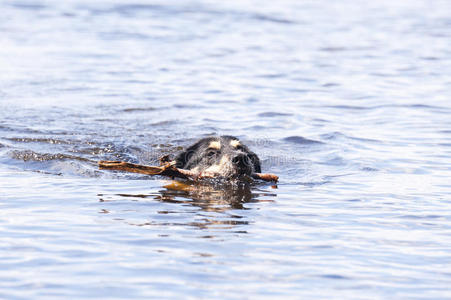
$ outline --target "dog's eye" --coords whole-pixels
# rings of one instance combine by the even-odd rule
[[[213,156],[217,154],[217,151],[211,150],[210,149],[207,153],[208,158],[209,157]]]
[[[241,145],[237,145],[235,149],[238,150],[244,150],[244,147]]]

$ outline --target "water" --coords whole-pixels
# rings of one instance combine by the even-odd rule
[[[272,299],[276,298],[349,299],[451,299],[451,183],[451,49],[450,1],[253,1],[170,1],[140,2],[44,1],[3,1],[0,5],[0,201],[0,299],[177,299]],[[155,165],[161,155],[176,153],[199,138],[214,134],[231,134],[239,137],[262,158],[263,170],[281,176],[277,188],[265,183],[246,188],[233,189],[202,186],[190,191],[174,191],[171,180],[97,170],[96,161],[106,159]]]

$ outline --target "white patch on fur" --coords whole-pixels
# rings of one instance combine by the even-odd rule
[[[240,145],[240,141],[238,140],[231,140],[230,143],[231,146],[235,148],[236,148]]]
[[[221,159],[219,163],[213,165],[204,170],[205,172],[209,172],[216,173],[223,175],[228,175],[232,173],[233,173],[234,167],[231,161],[227,155],[224,155]]]
[[[221,146],[220,141],[214,141],[210,142],[208,149],[209,148],[219,150],[220,150]]]

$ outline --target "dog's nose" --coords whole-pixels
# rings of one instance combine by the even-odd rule
[[[245,167],[245,166],[249,165],[249,161],[248,157],[244,154],[237,154],[237,155],[233,157],[232,162],[237,165],[241,167]]]

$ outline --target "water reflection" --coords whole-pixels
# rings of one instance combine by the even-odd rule
[[[156,197],[157,200],[168,202],[181,202],[185,204],[186,200],[181,200],[178,198],[187,199],[193,205],[200,207],[202,210],[207,211],[223,212],[232,209],[247,209],[244,204],[266,201],[274,201],[259,199],[263,196],[271,196],[275,198],[276,194],[256,190],[252,190],[252,186],[248,184],[236,185],[227,185],[223,184],[219,185],[214,185],[206,183],[188,184],[178,181],[174,181],[164,187],[167,189],[160,191],[161,195]]]
[[[251,203],[274,202],[277,194],[265,186],[246,184],[235,185],[229,184],[191,183],[173,180],[164,185],[164,189],[154,192],[144,194],[120,193],[110,195],[106,194],[98,194],[102,206],[99,213],[110,214],[114,211],[114,220],[123,221],[128,224],[138,226],[194,226],[201,229],[214,228],[231,229],[239,225],[250,225],[248,210],[252,210]],[[145,220],[137,220],[137,215],[142,215]],[[159,202],[159,205],[148,205],[150,199],[150,203]],[[271,185],[270,189],[277,188]],[[124,207],[117,205],[123,203]],[[150,209],[156,209],[153,213]]]

